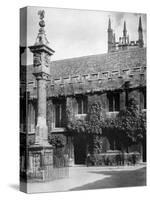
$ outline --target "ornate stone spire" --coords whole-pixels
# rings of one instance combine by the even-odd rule
[[[111,21],[109,17],[108,28],[108,30],[111,30]]]
[[[140,15],[139,22],[138,31],[142,31],[143,29],[142,28],[142,24],[141,17]]]
[[[108,30],[107,28],[108,36],[108,51],[109,53],[112,49],[113,43],[113,31],[111,27],[111,21],[109,17],[108,26]]]
[[[123,32],[123,36],[126,37],[127,35],[126,22],[125,20],[124,22],[124,27]]]
[[[36,40],[35,45],[44,45],[42,44],[47,45],[49,44],[49,43],[46,37],[45,31],[44,26],[45,28],[45,21],[43,20],[45,16],[45,11],[43,10],[39,10],[38,13],[39,17],[40,15],[40,20],[39,25],[40,27],[38,35]]]
[[[138,39],[139,47],[141,47],[141,49],[144,45],[143,37],[143,33],[142,22],[141,17],[140,15],[139,21],[138,32],[138,36],[139,38]]]

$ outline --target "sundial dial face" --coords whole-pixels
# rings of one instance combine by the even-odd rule
[[[34,56],[34,66],[36,67],[40,65],[41,65],[41,55],[39,53],[35,53]]]

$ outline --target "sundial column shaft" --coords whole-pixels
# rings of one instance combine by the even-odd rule
[[[45,102],[46,98],[46,81],[41,79],[39,79],[37,80],[38,88],[38,118],[41,118],[39,117],[43,118],[44,122],[46,121],[46,100]]]
[[[46,120],[46,80],[41,78],[37,78],[37,93],[38,105],[38,109],[37,124],[36,129],[35,142],[36,144],[46,142],[48,138],[48,130]]]

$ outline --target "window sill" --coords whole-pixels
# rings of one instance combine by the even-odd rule
[[[74,116],[78,119],[86,119],[84,118],[88,115],[86,114],[77,114]]]
[[[29,135],[35,134],[35,130],[33,131],[28,132]]]
[[[77,114],[74,116],[86,116],[88,114]]]
[[[107,117],[110,117],[108,118],[112,117],[116,117],[116,115],[120,112],[118,111],[114,111],[112,112],[108,112],[106,113]]]
[[[28,132],[20,130],[21,135],[22,134],[26,134]]]
[[[59,127],[61,128],[52,128],[52,132],[65,132],[66,129],[62,127],[63,128]]]
[[[30,135],[35,134],[35,130],[33,131],[28,132],[26,131],[22,131],[20,130],[21,135],[22,134],[26,134]]]
[[[112,112],[112,114],[115,113],[119,113],[119,111],[110,111],[106,112],[111,114]]]

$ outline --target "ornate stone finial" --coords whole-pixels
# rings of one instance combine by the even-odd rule
[[[45,15],[45,11],[43,10],[39,10],[38,13],[39,16],[40,14],[40,18],[42,21]]]
[[[40,15],[40,20],[39,25],[40,27],[38,35],[36,40],[35,45],[43,45],[41,44],[48,45],[49,44],[48,40],[47,40],[44,28],[45,26],[45,21],[43,20],[45,16],[45,11],[43,10],[39,10],[38,13],[39,17]]]
[[[45,27],[45,21],[43,20],[45,16],[45,11],[43,10],[39,10],[38,13],[38,14],[40,17],[41,22],[40,20],[39,25],[41,27]]]

